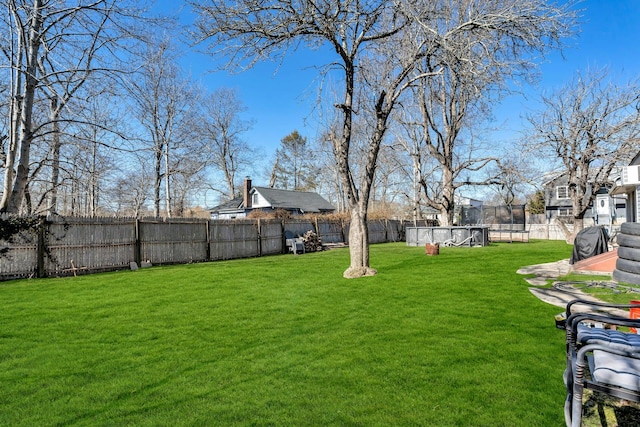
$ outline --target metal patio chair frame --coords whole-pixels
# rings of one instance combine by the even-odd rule
[[[567,426],[580,427],[582,418],[582,403],[584,389],[589,389],[632,402],[640,403],[640,380],[635,386],[625,387],[594,378],[594,372],[598,369],[616,368],[622,363],[631,367],[633,374],[627,374],[640,378],[640,336],[629,332],[617,331],[616,327],[635,327],[640,329],[640,319],[631,319],[610,313],[610,309],[628,309],[634,307],[640,308],[639,304],[615,304],[577,299],[568,303],[566,309],[566,357],[567,365],[564,376],[567,393],[564,412]],[[594,351],[602,359],[615,362],[615,366],[597,365]],[[626,374],[613,370],[613,377]],[[585,324],[598,325],[601,327],[589,327]],[[575,309],[579,306],[583,308],[579,311]],[[605,329],[606,325],[615,329]]]

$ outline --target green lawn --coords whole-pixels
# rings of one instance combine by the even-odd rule
[[[0,283],[0,426],[118,425],[153,426],[211,425],[302,426],[563,426],[564,333],[554,327],[554,315],[562,310],[534,298],[517,268],[570,257],[571,247],[562,242],[533,241],[527,244],[496,244],[483,248],[441,248],[440,256],[426,257],[423,247],[408,247],[403,243],[371,246],[371,264],[380,274],[354,281],[341,278],[348,264],[348,250],[340,249],[297,256],[289,255],[138,270],[61,279],[29,280]]]

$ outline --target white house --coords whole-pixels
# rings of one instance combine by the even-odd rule
[[[620,194],[615,194],[611,193],[609,188],[602,188],[596,195],[594,203],[589,207],[591,208],[585,215],[585,226],[594,225],[602,225],[609,226],[627,221],[626,208],[626,197]],[[543,183],[545,195],[545,212],[548,223],[558,217],[564,217],[569,219],[573,217],[572,204],[569,193],[569,185],[566,173],[561,172],[547,175],[545,182]],[[613,182],[615,178],[612,174],[611,178]]]
[[[615,185],[610,192],[610,195],[615,196],[626,196],[627,203],[626,206],[626,222],[639,222],[640,214],[640,207],[638,201],[638,196],[640,188],[640,151],[632,160],[628,166],[622,168],[620,175],[615,181]]]
[[[326,200],[318,194],[314,192],[284,190],[265,187],[252,186],[251,179],[246,178],[243,187],[243,196],[232,200],[211,209],[211,217],[214,219],[233,219],[246,217],[248,213],[254,210],[270,211],[281,210],[285,210],[295,215],[310,213],[327,213],[334,212],[335,208]]]

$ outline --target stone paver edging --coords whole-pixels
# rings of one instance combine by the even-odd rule
[[[518,274],[527,275],[534,275],[534,277],[524,279],[530,284],[534,286],[529,289],[531,293],[544,302],[556,306],[565,308],[567,303],[575,299],[580,299],[592,301],[598,301],[598,299],[577,289],[573,289],[569,290],[552,288],[539,288],[546,285],[551,281],[556,281],[558,277],[566,275],[571,271],[571,266],[568,259],[559,261],[555,262],[523,267],[517,271]],[[628,316],[628,312],[616,309],[614,314],[625,317]]]

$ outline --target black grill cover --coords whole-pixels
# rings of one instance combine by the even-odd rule
[[[576,236],[572,255],[570,260],[570,264],[574,264],[576,262],[608,251],[608,243],[609,237],[606,229],[602,226],[595,226],[586,228],[580,231]]]

